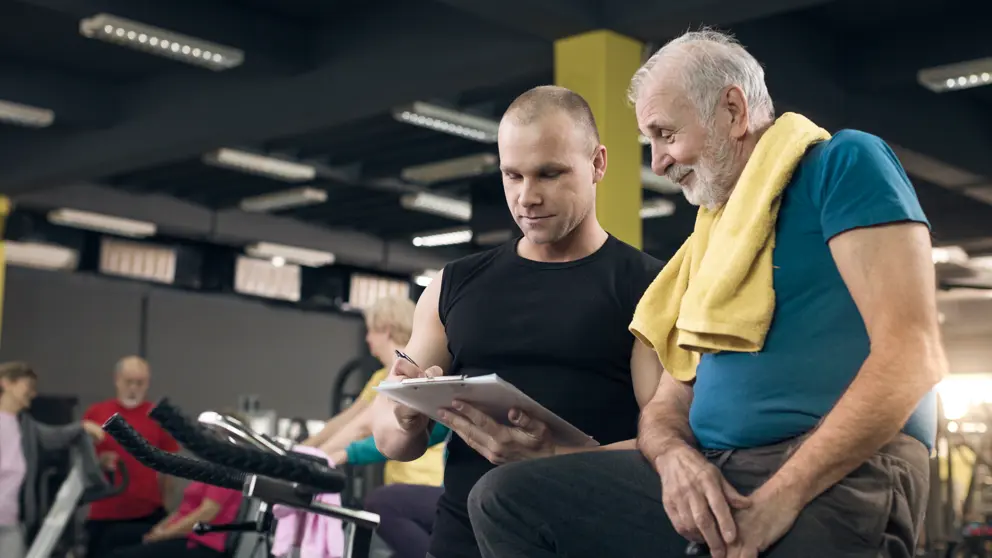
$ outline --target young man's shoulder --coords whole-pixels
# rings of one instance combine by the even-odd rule
[[[610,237],[614,248],[613,252],[617,260],[637,269],[642,269],[650,273],[657,274],[664,266],[664,262],[653,256],[615,237]]]

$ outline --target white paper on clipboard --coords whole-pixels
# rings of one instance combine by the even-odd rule
[[[590,447],[600,445],[597,441],[538,403],[511,384],[493,374],[475,377],[455,376],[442,376],[430,379],[422,378],[405,380],[398,382],[382,382],[375,388],[382,395],[425,414],[435,420],[439,420],[437,410],[443,408],[449,408],[453,400],[458,399],[474,406],[498,422],[509,425],[508,414],[512,408],[520,409],[532,417],[545,423],[557,444],[574,447]]]

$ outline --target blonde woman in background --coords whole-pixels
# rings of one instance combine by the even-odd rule
[[[371,416],[369,408],[376,395],[375,388],[386,376],[396,358],[396,350],[402,350],[408,342],[411,334],[415,304],[406,297],[389,296],[381,298],[365,311],[366,331],[365,340],[372,355],[383,364],[383,368],[374,373],[355,402],[347,409],[330,420],[319,433],[307,440],[304,445],[320,448],[339,464],[345,462],[347,449],[351,445],[371,436]],[[384,484],[403,484],[439,486],[443,483],[444,448],[440,445],[431,449],[420,458],[411,462],[388,461],[385,466]]]
[[[21,362],[0,363],[0,558],[22,558],[26,552],[25,532],[38,524],[38,499],[35,491],[41,451],[55,451],[66,448],[88,434],[98,442],[105,436],[99,425],[89,421],[84,421],[62,426],[50,426],[39,423],[26,413],[37,393],[37,374],[28,364]]]

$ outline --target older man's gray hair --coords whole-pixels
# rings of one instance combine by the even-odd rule
[[[749,125],[752,129],[766,125],[774,119],[774,106],[766,85],[762,65],[731,35],[708,29],[686,33],[670,41],[650,57],[633,76],[628,93],[629,100],[636,105],[645,83],[651,79],[661,60],[675,60],[686,93],[704,123],[710,123],[714,115],[720,94],[729,86],[737,86],[743,91],[751,116]]]

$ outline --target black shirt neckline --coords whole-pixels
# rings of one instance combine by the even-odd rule
[[[507,243],[505,248],[509,251],[511,257],[516,264],[541,269],[565,269],[589,264],[596,261],[602,257],[617,240],[612,234],[607,233],[608,235],[606,240],[597,250],[590,254],[581,258],[575,260],[563,262],[545,262],[528,259],[520,255],[517,250],[518,245],[524,236],[519,236]]]

